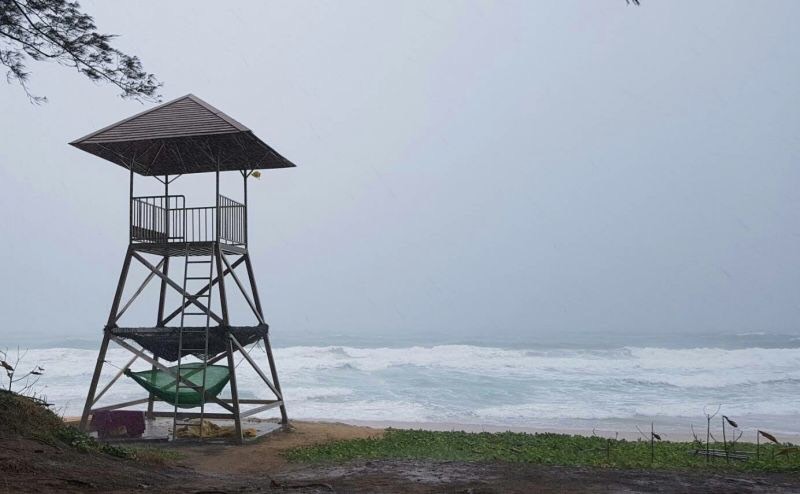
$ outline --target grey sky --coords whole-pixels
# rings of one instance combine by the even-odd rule
[[[300,167],[266,173],[251,189],[251,247],[266,308],[278,344],[294,335],[417,335],[442,341],[543,336],[567,332],[795,332],[800,314],[800,48],[798,28],[800,1],[645,1],[641,8],[626,7],[624,0],[530,2],[247,2],[219,8],[219,2],[81,2],[103,31],[119,33],[118,46],[137,55],[164,83],[165,100],[192,92],[244,123]],[[4,240],[0,249],[0,334],[10,345],[42,334],[47,338],[99,338],[127,243],[127,175],[123,169],[67,146],[66,142],[143,109],[138,103],[118,99],[115,91],[55,65],[30,63],[32,92],[48,96],[50,103],[33,107],[17,85],[0,86],[0,225]],[[211,181],[194,201],[195,206],[210,203]],[[181,183],[187,193],[200,188],[201,179]]]

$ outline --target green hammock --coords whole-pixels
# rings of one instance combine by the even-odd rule
[[[173,374],[160,370],[148,370],[137,372],[126,370],[125,374],[133,379],[144,388],[160,399],[181,408],[193,408],[201,405],[203,400],[199,390],[181,386],[180,391],[176,393],[176,380]],[[222,391],[229,381],[230,376],[228,366],[208,365],[206,372],[206,394],[215,397]],[[203,385],[203,363],[182,363],[180,372],[182,377],[198,387]],[[177,373],[177,365],[169,368],[173,373]]]

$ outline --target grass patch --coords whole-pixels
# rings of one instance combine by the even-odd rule
[[[25,437],[44,438],[51,437],[54,431],[63,426],[62,420],[46,406],[45,402],[32,398],[28,398],[6,390],[0,390],[0,436],[5,437],[20,436]]]
[[[184,458],[183,454],[177,451],[155,447],[130,447],[101,442],[73,427],[63,425],[58,431],[56,435],[60,441],[69,445],[81,452],[87,453],[96,452],[110,455],[115,457],[130,459],[145,463],[161,465]]]
[[[363,459],[403,459],[473,461],[501,461],[548,465],[605,467],[639,469],[643,468],[670,469],[722,469],[734,471],[800,471],[800,453],[795,448],[773,445],[762,445],[759,459],[726,462],[725,458],[712,458],[708,465],[704,457],[690,454],[699,446],[690,442],[656,442],[652,462],[650,443],[646,441],[632,441],[556,434],[436,432],[432,431],[388,429],[382,437],[339,441],[291,450],[286,453],[287,460],[297,462],[318,462]],[[736,444],[736,452],[755,452],[756,444]],[[711,449],[723,449],[722,444],[712,444]]]
[[[140,462],[151,464],[162,465],[185,458],[184,454],[174,450],[160,448],[158,447],[137,447],[133,448],[128,448],[132,453],[135,459]]]
[[[60,441],[70,446],[83,453],[102,453],[121,458],[135,458],[134,451],[131,449],[97,441],[92,437],[74,427],[61,425],[61,427],[54,431],[53,436]]]

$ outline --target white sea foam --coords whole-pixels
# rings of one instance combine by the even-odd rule
[[[464,345],[445,345],[428,347],[376,348],[294,346],[274,350],[289,411],[295,418],[480,423],[519,426],[531,423],[557,425],[565,421],[621,419],[646,416],[673,417],[699,417],[705,404],[724,404],[730,415],[772,417],[775,421],[795,423],[800,405],[800,348],[778,349],[753,348],[730,350],[714,348],[673,349],[632,347],[607,350],[507,349]],[[94,350],[58,348],[30,350],[25,360],[45,367],[43,393],[69,416],[80,412],[96,357]],[[142,396],[141,387],[124,377],[105,396],[102,402],[131,400]],[[238,366],[242,398],[263,396],[258,378],[245,364]],[[131,355],[119,348],[108,352],[109,365],[101,382],[109,380]],[[144,363],[136,363],[136,370],[149,367]],[[265,362],[265,356],[256,354],[257,361]]]

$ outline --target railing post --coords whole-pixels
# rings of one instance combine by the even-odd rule
[[[134,184],[133,163],[133,159],[129,164],[130,171],[129,196],[129,243],[132,243],[133,239],[133,200]]]
[[[220,224],[220,214],[219,210],[220,202],[220,186],[219,182],[220,176],[219,162],[219,158],[217,159],[216,178],[216,201],[215,214],[216,216],[214,237],[216,242],[219,242]]]
[[[243,237],[244,245],[247,246],[248,242],[248,192],[247,181],[249,173],[242,172],[244,184],[243,185],[244,193],[243,216]]]
[[[165,188],[164,199],[165,203],[164,214],[164,225],[165,239],[168,244],[170,241],[170,231],[171,231],[169,222],[170,218],[169,214],[170,208],[169,185],[168,174],[164,174],[164,184]]]

